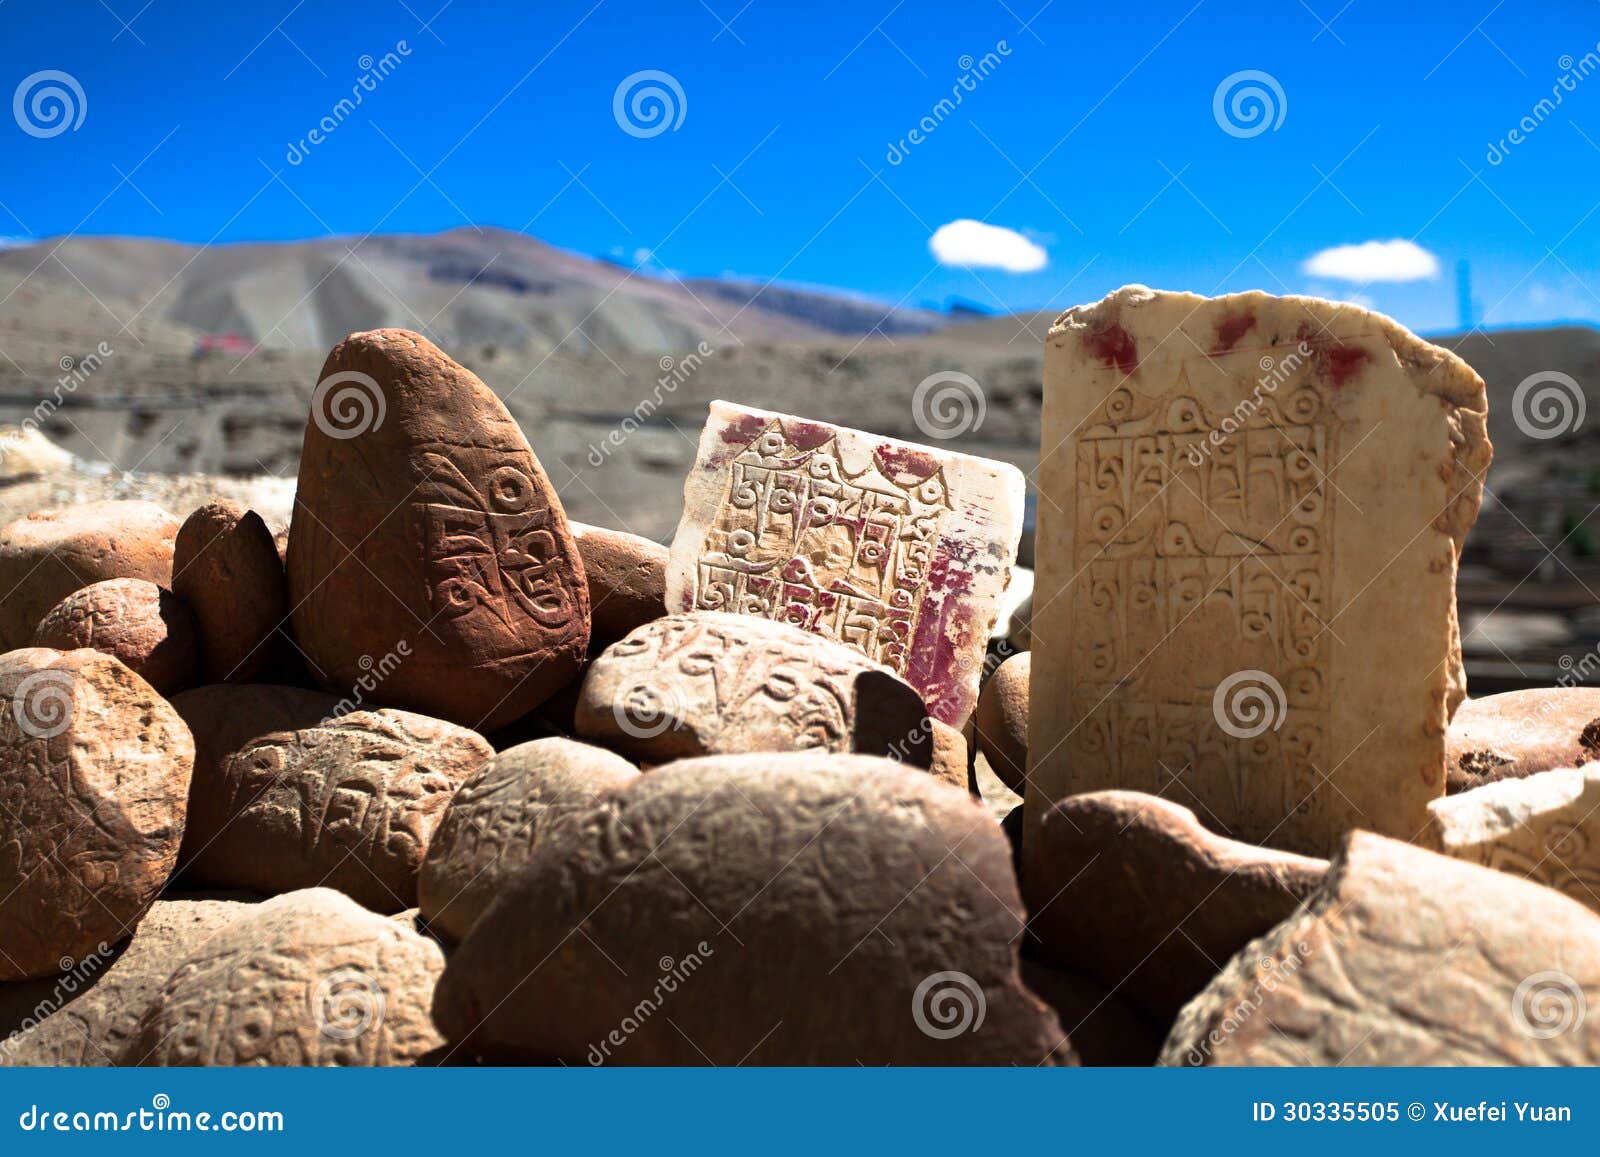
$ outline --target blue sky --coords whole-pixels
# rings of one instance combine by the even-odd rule
[[[485,3],[427,1],[182,3],[177,0],[6,0],[0,7],[0,96],[45,69],[68,73],[83,94],[82,124],[47,137],[0,117],[0,235],[133,234],[202,242],[437,230],[474,222],[525,230],[564,248],[682,271],[835,287],[913,305],[966,299],[992,309],[1063,308],[1132,281],[1210,293],[1257,287],[1362,299],[1424,332],[1455,328],[1457,262],[1470,261],[1477,314],[1490,326],[1600,316],[1600,4],[1567,0],[1530,5],[1479,0],[1408,4],[1334,0],[1086,5],[1036,0],[877,0]],[[613,101],[624,78],[649,69],[669,75],[683,95],[671,129],[622,128]],[[1217,119],[1214,97],[1228,76],[1267,73],[1273,127]],[[1023,238],[985,237],[936,259],[928,244],[936,229],[966,219],[1018,232]],[[1399,240],[1412,244],[1324,259],[1342,276],[1307,272],[1306,262],[1330,247]],[[368,75],[359,108],[334,111]],[[329,116],[336,127],[306,148],[310,131]],[[1013,267],[963,268],[974,257]]]

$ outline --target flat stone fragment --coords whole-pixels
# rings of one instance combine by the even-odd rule
[[[442,720],[389,708],[358,709],[327,694],[288,687],[220,684],[185,692],[173,702],[194,733],[197,762],[180,874],[185,886],[240,888],[270,894],[320,886],[337,889],[377,912],[395,912],[416,904],[418,875],[429,843],[454,792],[487,762],[493,751],[480,735]]]
[[[594,1065],[1021,1064],[1073,1060],[1055,1016],[1021,984],[1016,954],[1023,916],[1005,840],[979,803],[927,776],[875,758],[792,753],[687,760],[650,772],[590,808],[556,818],[525,865],[452,954],[435,997],[434,1020],[460,1054],[498,1061],[542,1059]]]
[[[1600,1018],[1592,1014],[1600,992],[1600,917],[1550,889],[1367,832],[1349,834],[1319,891],[1283,923],[1243,948],[1203,992],[1184,1008],[1166,1042],[1160,1063],[1168,1065],[1323,1066],[1595,1065],[1600,1062]]]
[[[489,387],[418,334],[388,329],[353,334],[334,347],[323,369],[304,437],[287,563],[294,635],[322,685],[342,694],[385,655],[402,654],[375,692],[379,701],[490,731],[530,711],[578,674],[589,636],[589,603],[584,570],[559,499],[515,421]]]
[[[1158,1023],[1167,1024],[1239,949],[1289,916],[1323,882],[1327,861],[1240,843],[1205,830],[1193,812],[1164,799],[1135,792],[1109,791],[1070,797],[1059,802],[1045,817],[1027,891],[1035,896],[1029,922],[1031,954],[1050,964],[1100,982],[1145,1009]]]
[[[923,697],[933,718],[963,729],[976,704],[985,651],[1009,581],[1022,528],[1025,482],[1012,465],[715,400],[685,487],[684,514],[674,538],[665,596],[669,611],[711,610],[764,617],[848,643],[905,678]]]
[[[177,519],[157,505],[141,501],[100,501],[34,512],[0,529],[0,652],[27,646],[43,616],[69,594],[92,583],[111,578],[141,578],[162,586],[170,586]]]
[[[932,732],[920,697],[908,684],[855,649],[786,624],[726,613],[700,612],[655,619],[608,648],[592,662],[582,686],[574,724],[579,734],[649,764],[702,755],[807,750],[888,756],[927,769],[933,760]]]
[[[429,845],[417,888],[422,918],[434,932],[458,943],[530,856],[548,823],[561,812],[587,806],[638,777],[638,769],[616,754],[599,747],[562,738],[547,738],[520,744],[498,753],[455,793]]]
[[[1467,791],[1492,782],[1535,775],[1552,769],[1579,767],[1600,757],[1600,688],[1570,686],[1523,690],[1465,700],[1452,719],[1447,740],[1447,792]]]
[[[171,974],[143,1016],[138,1033],[117,1060],[124,1066],[403,1066],[416,1064],[441,1044],[427,1011],[444,960],[438,944],[393,920],[367,911],[339,892],[315,887],[265,901],[192,949]]]
[[[111,579],[95,583],[69,594],[44,616],[34,634],[31,645],[59,650],[91,648],[121,661],[166,697],[194,685],[198,670],[198,647],[193,619],[189,608],[171,592],[143,579]]]
[[[648,622],[666,615],[665,594],[666,571],[669,553],[666,547],[642,536],[571,521],[570,528],[584,566],[591,609],[591,649],[614,642]]]
[[[1211,299],[1132,286],[1059,317],[1046,345],[1034,652],[1040,663],[1031,678],[1029,844],[1045,809],[1066,795],[1117,788],[1164,795],[1194,809],[1234,838],[1324,856],[1355,826],[1409,840],[1425,822],[1427,802],[1444,793],[1445,728],[1465,689],[1453,588],[1459,550],[1478,510],[1490,456],[1484,383],[1465,363],[1377,314],[1355,306],[1254,292]]]
[[[1031,670],[1031,652],[1024,651],[1005,660],[985,682],[975,715],[978,745],[996,776],[1012,791],[1022,793],[1026,776],[1028,745],[1028,717]]]
[[[1419,842],[1445,854],[1513,874],[1554,889],[1596,911],[1600,911],[1600,764],[1583,769],[1557,769],[1518,779],[1500,781],[1433,802],[1429,809],[1430,823]]]
[[[275,634],[288,615],[286,577],[272,533],[258,513],[226,500],[202,506],[191,513],[178,532],[174,556],[173,590],[189,604],[199,627],[202,668],[207,683],[251,683],[275,657]]]
[[[171,875],[182,839],[194,748],[188,728],[156,690],[117,660],[88,648],[65,652],[27,647],[0,656],[0,859],[0,982],[50,976],[62,970],[62,959],[80,960],[104,945],[124,940]]]
[[[3,1010],[8,1033],[0,1046],[0,1066],[111,1066],[131,1041],[142,1016],[172,972],[203,939],[250,910],[256,900],[246,894],[174,894],[154,903],[135,928],[131,939],[120,945],[101,947],[55,977],[0,987],[0,1006]]]

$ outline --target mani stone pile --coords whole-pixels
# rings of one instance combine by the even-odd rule
[[[1060,317],[1047,338],[1031,651],[996,640],[1023,525],[1024,477],[1008,465],[795,417],[714,402],[684,489],[684,515],[670,548],[619,530],[573,524],[528,440],[490,388],[419,335],[394,329],[352,334],[333,349],[314,392],[288,531],[223,501],[177,517],[139,500],[38,511],[0,532],[0,1065],[873,1064],[1600,1064],[1600,828],[1600,692],[1570,686],[1467,701],[1454,599],[1455,568],[1489,461],[1484,383],[1456,357],[1357,307],[1255,293],[1212,299],[1130,287]]]

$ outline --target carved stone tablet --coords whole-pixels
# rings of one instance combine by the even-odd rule
[[[0,655],[0,981],[50,976],[61,970],[61,959],[79,960],[100,946],[123,940],[169,879],[182,837],[194,748],[188,728],[156,690],[117,660],[88,648],[64,652],[28,647]]]
[[[295,637],[324,686],[341,693],[355,685],[379,657],[407,648],[375,692],[382,703],[432,714],[486,731],[513,721],[573,679],[584,660],[589,634],[589,603],[583,568],[560,501],[515,421],[485,384],[417,333],[392,329],[353,334],[333,349],[322,371],[305,432],[288,554],[288,576]]]
[[[1019,470],[1002,463],[719,401],[712,403],[695,464],[685,484],[684,514],[673,543],[665,596],[670,611],[712,610],[765,617],[848,643],[906,679],[924,698],[933,717],[961,729],[975,706],[984,655],[1008,583],[1022,527],[1025,484]]]
[[[169,976],[205,938],[250,910],[255,900],[244,893],[173,895],[155,902],[139,922],[131,940],[77,960],[55,977],[5,986],[0,992],[7,1032],[0,1044],[0,1066],[111,1066],[136,1035],[141,1018]]]
[[[1443,793],[1445,730],[1465,690],[1453,594],[1461,540],[1476,517],[1489,458],[1484,384],[1459,358],[1360,307],[1255,292],[1213,299],[1134,287],[1065,313],[1050,330],[1046,348],[1029,773],[1029,842],[1045,807],[1069,794],[1119,787],[1168,796],[1238,839],[1325,856],[1355,826],[1410,839],[1425,821],[1427,802]]]
[[[144,579],[165,586],[170,584],[177,520],[156,504],[140,501],[105,501],[37,511],[0,529],[0,651],[26,646],[43,615],[71,592],[103,579],[127,577]]]
[[[1184,1008],[1165,1045],[1161,1062],[1168,1065],[1305,1066],[1595,1065],[1600,1062],[1600,1019],[1592,1011],[1600,985],[1600,917],[1550,889],[1366,832],[1351,832],[1318,893],[1282,924],[1243,948],[1203,992]]]
[[[802,750],[885,755],[925,768],[932,764],[932,733],[919,695],[902,680],[855,649],[789,625],[739,615],[701,612],[668,616],[646,624],[603,652],[592,664],[582,686],[575,722],[578,733],[647,763],[710,754]]]
[[[196,633],[190,609],[171,592],[143,579],[111,579],[91,584],[67,596],[44,616],[34,634],[32,645],[60,650],[91,648],[118,659],[167,697],[195,684],[198,666]]]
[[[365,910],[341,893],[317,887],[269,899],[195,947],[166,981],[118,1063],[130,1066],[401,1066],[415,1064],[441,1043],[428,1014],[433,989],[444,962],[438,944],[393,920]]]
[[[1600,912],[1600,765],[1585,768],[1549,770],[1529,777],[1500,781],[1434,802],[1429,808],[1430,822],[1422,842],[1446,854],[1494,868],[1551,887],[1590,908]]]
[[[173,590],[191,606],[199,627],[202,666],[206,682],[250,683],[275,656],[274,634],[287,618],[286,576],[271,531],[259,515],[233,502],[217,502],[195,509],[184,522],[177,535],[174,557]]]
[[[499,753],[456,792],[431,842],[421,873],[418,892],[421,915],[434,932],[458,942],[531,854],[543,830],[556,813],[592,805],[597,799],[637,778],[639,770],[614,752],[559,737],[526,742]]]
[[[562,1059],[575,1064],[1033,1064],[1072,1057],[1055,1017],[1020,981],[1017,958],[1023,916],[1004,838],[979,803],[923,774],[875,758],[795,754],[692,759],[649,772],[592,807],[556,817],[526,864],[453,953],[437,991],[434,1018],[461,1056],[499,1060]]]
[[[284,687],[215,685],[180,694],[173,703],[195,733],[196,769],[180,875],[185,887],[237,887],[270,894],[323,885],[342,891],[377,912],[394,912],[415,905],[417,876],[431,838],[456,788],[481,768],[493,752],[478,734],[438,719],[393,709],[347,710],[349,704],[322,693]]]
[[[1569,686],[1515,691],[1464,701],[1451,722],[1447,743],[1447,792],[1465,792],[1498,780],[1529,776],[1553,769],[1579,767],[1600,757],[1600,688]]]

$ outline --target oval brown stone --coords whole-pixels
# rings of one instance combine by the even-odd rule
[[[583,561],[591,608],[591,647],[602,646],[615,642],[644,624],[666,614],[665,587],[669,548],[641,536],[573,521],[571,531]]]
[[[993,673],[983,687],[975,714],[979,748],[998,779],[1014,792],[1023,793],[1026,779],[1031,661],[1031,651],[1024,651],[1005,660]]]
[[[549,738],[523,743],[499,753],[456,792],[434,835],[421,871],[418,890],[421,915],[431,930],[458,942],[529,857],[548,822],[562,812],[593,804],[602,796],[636,779],[639,773],[632,764],[605,749],[563,738]]]
[[[138,1033],[117,1063],[153,1067],[202,1066],[400,1066],[416,1064],[441,1043],[427,1011],[443,961],[440,946],[399,923],[365,910],[337,891],[315,887],[266,900],[193,949],[169,977],[143,1017]]]
[[[324,693],[264,685],[212,685],[179,695],[173,703],[194,732],[196,757],[188,832],[183,847],[181,878],[185,886],[241,888],[272,894],[316,886],[336,888],[377,912],[396,912],[416,904],[417,876],[433,834],[454,791],[493,755],[488,743],[478,734],[445,721],[393,709],[349,709],[351,704]]]
[[[488,386],[418,334],[392,329],[353,334],[334,348],[323,369],[306,428],[288,551],[288,579],[295,637],[322,685],[339,692],[355,684],[376,658],[406,645],[405,655],[375,692],[384,703],[440,716],[487,731],[525,714],[577,675],[589,638],[589,602],[583,566],[558,497],[514,420]]]
[[[60,971],[62,958],[77,960],[105,945],[123,940],[166,883],[178,855],[194,753],[190,732],[174,710],[150,685],[117,660],[93,650],[60,651],[31,647],[0,655],[0,811],[5,842],[0,855],[0,981],[44,977]]]
[[[141,578],[165,587],[171,583],[173,549],[179,522],[154,503],[138,501],[102,501],[39,511],[23,517],[0,530],[0,651],[26,646],[43,615],[69,594],[91,583],[110,578]]]
[[[1451,722],[1447,742],[1446,788],[1452,794],[1503,779],[1525,777],[1553,769],[1577,767],[1600,757],[1600,688],[1564,687],[1515,691],[1463,701]]]
[[[286,576],[272,533],[258,514],[236,503],[224,501],[199,507],[183,522],[176,539],[173,567],[173,590],[189,604],[197,623],[203,674],[207,682],[250,683],[273,659],[275,631],[287,620]]]
[[[143,579],[111,579],[98,582],[71,593],[46,614],[33,635],[32,646],[64,650],[90,648],[119,659],[163,695],[170,696],[194,684],[198,665],[194,624],[188,607],[171,592]]]
[[[1016,952],[1023,917],[1005,839],[979,803],[927,775],[877,758],[793,753],[686,760],[649,772],[589,808],[562,814],[543,833],[528,861],[452,954],[434,999],[435,1022],[462,1053],[499,1061],[542,1058],[594,1064],[1035,1064],[1072,1056],[1056,1018],[1020,981]]]
[[[904,681],[853,648],[791,626],[750,616],[711,612],[665,616],[639,628],[595,658],[583,682],[574,724],[579,734],[647,763],[712,754],[813,750],[888,756],[924,769],[932,766],[932,733],[920,695]]]

